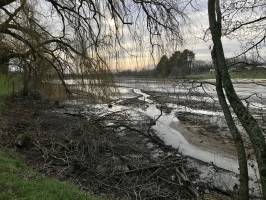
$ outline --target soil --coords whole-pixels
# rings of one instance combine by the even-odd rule
[[[178,154],[177,150],[164,145],[152,132],[144,132],[149,129],[148,118],[133,122],[125,115],[121,114],[108,116],[108,118],[102,118],[96,115],[94,111],[86,109],[82,106],[60,105],[44,101],[37,97],[28,97],[26,98],[17,98],[9,102],[7,110],[0,114],[0,145],[5,148],[14,149],[22,154],[29,165],[44,174],[72,182],[78,185],[84,190],[113,199],[135,199],[136,192],[142,193],[140,198],[163,199],[193,199],[195,193],[202,194],[202,199],[225,199],[230,198],[211,190],[208,194],[204,194],[207,186],[202,190],[197,184],[198,174],[197,169],[186,168],[186,158]],[[181,127],[175,124],[171,126],[181,131],[189,142],[203,148],[212,149],[234,158],[236,156],[234,146],[226,128],[210,123],[206,120],[195,120],[195,115],[191,116],[187,113],[178,113]],[[143,102],[139,102],[136,98],[122,102],[126,105],[143,106]],[[214,134],[219,131],[223,136]]]
[[[189,123],[185,122],[181,122],[178,124],[171,124],[171,127],[181,132],[188,142],[200,148],[201,149],[215,152],[215,153],[224,155],[226,157],[230,158],[237,159],[236,150],[234,146],[234,144],[231,138],[225,136],[223,137],[214,134],[206,131],[207,128],[206,128],[201,125],[200,126],[194,125],[193,126]]]
[[[175,114],[179,120],[179,124],[171,124],[172,127],[181,132],[188,142],[204,150],[208,150],[217,154],[221,154],[229,158],[237,159],[237,154],[235,146],[232,137],[228,128],[225,120],[223,116],[217,116],[197,114],[183,111],[179,111]],[[161,104],[169,103],[173,103],[179,105],[187,106],[191,108],[208,110],[211,111],[221,111],[220,107],[216,103],[202,102],[187,100],[179,100],[175,98],[168,98],[167,96],[163,96],[162,93],[154,92],[146,92],[151,95],[151,99]],[[247,153],[249,158],[254,159],[254,153],[249,140],[243,131],[243,136],[245,143]],[[167,110],[171,110],[170,108]]]
[[[131,123],[124,115],[112,115],[107,118],[97,116],[87,108],[85,114],[84,107],[56,105],[34,98],[28,97],[26,98],[17,98],[9,102],[6,111],[0,114],[1,119],[0,124],[0,144],[1,148],[6,148],[15,150],[23,156],[28,164],[43,174],[57,178],[61,180],[72,182],[77,185],[83,190],[112,199],[136,199],[136,193],[142,196],[137,198],[164,199],[195,199],[199,193],[193,180],[197,178],[197,170],[186,168],[186,159],[181,156],[175,156],[179,153],[175,150],[163,145],[163,143],[151,133],[145,133],[149,125],[145,123],[145,119],[138,122]]]
[[[152,96],[150,98],[161,104],[171,103],[180,105],[184,106],[188,106],[191,108],[204,110],[221,111],[221,109],[218,103],[212,99],[210,97],[203,94],[197,93],[183,94],[185,93],[170,93],[170,94],[158,92],[150,91],[143,91],[146,93]],[[209,98],[209,101],[206,101],[202,100],[202,101],[190,99],[191,95],[196,96],[200,99],[203,98]]]

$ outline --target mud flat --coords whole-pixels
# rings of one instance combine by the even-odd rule
[[[238,164],[234,146],[228,130],[222,117],[222,113],[218,111],[209,111],[193,109],[193,108],[186,109],[182,106],[176,105],[168,102],[167,107],[172,107],[172,111],[163,114],[161,116],[153,127],[157,135],[165,144],[177,149],[182,154],[190,158],[191,162],[191,166],[195,166],[201,173],[201,177],[200,181],[205,180],[204,182],[210,184],[210,187],[213,187],[222,191],[233,191],[235,187],[239,184],[238,177]],[[148,103],[147,109],[138,111],[154,119],[159,115],[160,111],[157,106],[154,105],[156,97],[152,97],[148,94],[138,89],[134,89],[135,94],[142,95],[137,99],[144,101],[145,105]],[[249,168],[249,172],[251,177],[250,182],[250,193],[256,196],[259,195],[259,188],[257,184],[257,178],[256,170],[252,169],[255,164],[252,158],[252,150],[248,148],[248,152],[250,153]]]

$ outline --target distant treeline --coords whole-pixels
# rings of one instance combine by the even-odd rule
[[[183,52],[179,51],[174,52],[169,58],[165,55],[163,55],[157,65],[152,69],[143,69],[138,71],[134,70],[127,70],[115,73],[116,75],[121,76],[144,77],[153,77],[164,78],[168,77],[173,78],[185,78],[186,76],[193,75],[210,73],[214,73],[214,67],[212,63],[204,61],[199,60],[195,60],[195,53],[187,49],[186,48]],[[253,59],[248,59],[245,57],[240,57],[236,59],[227,59],[227,63],[229,68],[231,72],[243,71],[253,69],[264,65],[266,64],[260,63]]]
[[[145,69],[137,71],[135,70],[129,70],[118,72],[117,75],[122,76],[127,76],[148,77],[159,77],[163,78],[167,77],[176,78],[183,78],[188,75],[192,74],[196,74],[205,73],[209,72],[213,65],[203,61],[196,61],[195,58],[195,54],[194,52],[187,49],[186,48],[183,52],[179,51],[174,52],[169,58],[165,55],[163,55],[158,63],[154,69]]]
[[[192,68],[192,62],[193,62],[195,58],[195,54],[194,52],[187,49],[186,49],[182,52],[178,51],[174,52],[170,58],[169,59],[166,55],[162,56],[158,64],[155,69],[155,76],[160,77],[170,77],[168,76],[175,77],[183,77],[187,75],[191,74]]]

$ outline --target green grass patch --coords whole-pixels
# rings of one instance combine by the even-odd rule
[[[248,70],[237,72],[231,72],[231,77],[235,79],[266,79],[266,69],[264,68],[258,68],[256,69]]]
[[[11,94],[12,88],[11,84],[10,79],[8,76],[2,75],[0,73],[0,111],[2,110],[4,106],[4,102],[5,98]]]
[[[11,77],[5,75],[1,75],[0,73],[0,97],[2,97],[10,95],[12,91],[12,82]]]
[[[186,76],[187,79],[201,79],[199,80],[204,79],[215,79],[215,74],[207,73],[206,74],[202,74],[190,75]]]
[[[235,72],[230,72],[230,74],[232,79],[266,79],[266,69],[264,68],[255,68],[257,69],[246,70]],[[204,74],[191,75],[185,77],[188,79],[215,79],[215,74],[213,73],[206,73]]]
[[[4,151],[0,151],[0,200],[101,200],[86,193],[81,191],[75,186],[69,183],[59,181],[53,178],[45,177],[39,174],[27,166],[19,157],[13,153],[8,153]],[[17,76],[8,76],[0,75],[0,113],[5,107],[5,103],[7,98],[21,90],[21,79]]]
[[[5,99],[16,93],[20,91],[22,87],[22,83],[21,79],[19,75],[6,75],[0,74],[0,112],[4,107],[4,105]]]
[[[65,182],[61,182],[55,179],[42,176],[26,166],[24,162],[15,155],[1,151],[0,152],[0,200],[100,200],[100,198],[97,198],[80,191],[78,188],[71,184]]]

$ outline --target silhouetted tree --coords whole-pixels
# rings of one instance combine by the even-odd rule
[[[183,77],[191,73],[191,69],[193,60],[194,60],[195,56],[194,52],[186,49],[182,52],[178,51],[175,51],[169,59],[164,55],[161,59],[157,66],[156,65],[156,70],[157,76],[168,77],[166,76]]]
[[[169,60],[167,56],[165,55],[163,55],[160,60],[156,67],[155,71],[155,75],[158,77],[165,77],[169,75],[170,71],[169,64]]]
[[[192,62],[193,62],[195,58],[195,54],[194,52],[187,49],[185,49],[182,54],[183,66],[184,71],[185,75],[190,74],[191,74]]]

